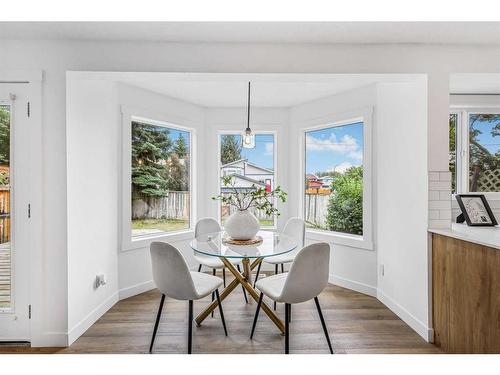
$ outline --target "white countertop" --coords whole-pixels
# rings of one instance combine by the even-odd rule
[[[497,226],[493,227],[470,227],[465,224],[452,223],[452,227],[445,229],[429,229],[429,232],[451,237],[470,242],[486,246],[500,250],[500,227]]]

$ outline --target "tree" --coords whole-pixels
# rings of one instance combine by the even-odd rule
[[[134,195],[139,195],[143,198],[156,197],[162,197],[168,195],[168,172],[166,168],[166,161],[169,157],[171,153],[172,142],[170,138],[168,129],[148,124],[137,122],[132,122],[132,191]]]
[[[482,173],[487,170],[496,170],[500,168],[500,150],[493,154],[479,142],[477,138],[483,132],[477,128],[477,124],[484,123],[494,124],[493,125],[490,132],[492,137],[496,137],[500,135],[500,115],[496,114],[471,114],[469,120],[469,164],[470,186],[469,190],[473,192],[478,190],[478,183]]]
[[[327,209],[326,223],[329,230],[359,235],[363,235],[363,169],[361,165],[360,167],[352,167],[347,170],[341,175],[336,178],[333,184],[334,190],[330,196]]]
[[[177,153],[178,158],[182,159],[186,158],[188,152],[186,142],[182,134],[180,133],[176,141],[175,142],[174,148],[173,150],[176,155]]]
[[[189,179],[188,172],[188,167],[183,161],[179,159],[178,155],[175,152],[170,158],[169,163],[168,176],[168,180],[167,184],[168,190],[173,191],[188,191],[188,185]]]
[[[221,161],[222,165],[224,165],[241,159],[242,157],[241,153],[242,149],[240,144],[237,139],[237,136],[231,135],[222,135],[221,140]]]
[[[452,175],[452,192],[456,192],[456,138],[457,116],[456,114],[450,114],[449,119],[449,169]]]

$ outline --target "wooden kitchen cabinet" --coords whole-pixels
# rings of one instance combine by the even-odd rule
[[[432,291],[434,342],[446,352],[453,353],[500,353],[500,250],[466,241],[438,234],[432,234]]]

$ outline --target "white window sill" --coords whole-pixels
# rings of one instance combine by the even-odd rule
[[[129,241],[123,244],[122,251],[130,251],[144,248],[149,247],[152,242],[159,241],[167,242],[171,243],[186,240],[191,240],[194,236],[194,229],[186,229],[188,230],[179,231],[168,233],[164,233],[145,236],[138,236],[134,238],[131,237]]]
[[[352,247],[360,249],[369,250],[373,250],[373,243],[366,239],[361,236],[354,235],[344,234],[337,232],[331,232],[308,229],[306,231],[306,238],[309,239],[317,240],[344,246]]]

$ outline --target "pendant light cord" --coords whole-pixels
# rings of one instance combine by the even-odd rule
[[[252,83],[248,82],[248,97],[247,114],[247,126],[246,131],[251,131],[250,126],[250,102],[251,84]]]

